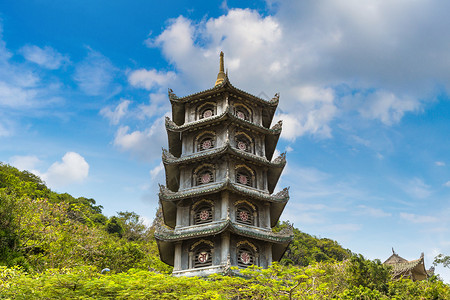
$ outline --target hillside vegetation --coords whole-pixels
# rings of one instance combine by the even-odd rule
[[[178,278],[170,276],[171,268],[160,261],[152,227],[144,226],[140,217],[132,212],[119,212],[116,216],[108,217],[102,214],[102,207],[96,204],[95,200],[82,197],[75,198],[68,194],[61,194],[51,191],[40,178],[26,171],[22,172],[13,167],[0,163],[0,299],[331,299],[450,299],[450,287],[435,278],[426,281],[414,283],[409,280],[391,281],[388,269],[377,260],[371,261],[342,248],[337,242],[327,239],[319,239],[295,229],[295,237],[281,262],[266,270],[251,268],[243,271],[245,277],[234,277],[217,275],[206,278]],[[287,223],[276,226],[275,230],[281,230]],[[104,268],[109,268],[111,272],[100,274]]]

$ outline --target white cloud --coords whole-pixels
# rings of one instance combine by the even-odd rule
[[[163,172],[164,168],[164,166],[162,162],[161,163],[150,171],[151,180],[154,180],[157,176]]]
[[[33,173],[39,173],[35,171],[35,169],[41,162],[41,161],[37,156],[31,155],[27,155],[29,156],[14,156],[10,158],[9,163],[13,166],[20,170],[25,170],[29,171]]]
[[[138,119],[152,118],[150,117],[161,115],[170,110],[170,103],[168,99],[167,94],[163,93],[149,93],[149,105],[143,104],[139,105],[139,109],[137,115]]]
[[[5,124],[0,123],[0,137],[6,137],[12,135],[13,132],[9,125],[10,124],[7,124],[3,123]]]
[[[370,207],[363,205],[359,205],[358,207],[358,211],[356,211],[357,214],[368,215],[368,216],[380,218],[381,217],[388,217],[392,216],[392,214],[384,211],[382,209]]]
[[[447,187],[450,187],[450,181],[448,181],[443,184],[443,185]]]
[[[415,223],[431,223],[438,222],[439,220],[437,217],[431,216],[418,215],[409,213],[401,212],[400,215],[401,218],[410,222]]]
[[[11,107],[15,108],[18,107],[32,107],[35,103],[35,99],[38,93],[38,90],[33,88],[28,88],[14,85],[14,83],[10,84],[4,82],[0,82],[0,106]]]
[[[50,69],[58,69],[64,62],[68,61],[68,58],[62,55],[51,47],[47,46],[43,48],[33,45],[26,45],[18,51],[23,55],[26,60],[33,62],[45,68]]]
[[[128,111],[128,107],[131,102],[131,101],[122,99],[122,101],[116,106],[114,110],[111,109],[111,107],[106,107],[101,110],[100,113],[102,115],[109,119],[111,124],[117,125],[121,119],[122,118],[126,115]]]
[[[59,83],[53,77],[50,81],[46,78],[45,73],[37,72],[26,63],[19,63],[11,59],[13,55],[6,47],[5,43],[2,39],[2,24],[0,24],[0,108],[6,108],[6,112],[9,113],[11,109],[18,109],[20,113],[29,117],[31,114],[36,113],[36,108],[41,108],[59,101],[60,87]],[[4,122],[9,122],[6,115],[2,120]],[[4,126],[0,126],[3,127],[3,132],[7,131]]]
[[[328,228],[330,232],[354,232],[359,231],[362,229],[362,225],[360,224],[356,224],[350,223],[348,224],[334,224],[330,227]]]
[[[55,188],[62,187],[70,184],[77,183],[81,182],[87,178],[89,173],[89,165],[83,157],[79,154],[75,152],[67,152],[62,158],[61,162],[56,162],[52,164],[49,168],[46,173],[42,174],[42,177],[44,180],[50,187]]]
[[[148,70],[144,69],[140,69],[129,73],[128,80],[131,85],[135,87],[142,88],[149,90],[153,89],[153,88],[167,85],[171,80],[175,79],[176,76],[174,72],[168,71],[170,72],[164,72],[158,71],[154,69]]]
[[[359,109],[361,115],[369,119],[377,119],[387,125],[390,125],[400,121],[405,112],[410,112],[418,110],[422,104],[418,100],[410,97],[401,98],[392,92],[384,91],[376,91],[375,93],[371,93],[362,97],[361,98],[357,95],[352,96],[355,98],[360,98],[358,101],[365,102]]]
[[[148,128],[142,131],[138,130],[130,132],[130,126],[120,126],[117,131],[113,144],[123,151],[128,151],[142,159],[149,161],[153,160],[160,156],[161,151],[161,147],[167,144],[167,136],[162,132],[165,132],[164,121],[164,117],[158,119]]]
[[[342,116],[354,116],[356,111],[364,120],[378,120],[388,126],[400,121],[406,113],[421,111],[425,101],[435,98],[436,84],[443,84],[450,90],[450,58],[443,28],[450,26],[442,8],[438,9],[428,1],[416,2],[406,8],[402,3],[393,1],[347,1],[331,0],[325,6],[322,2],[284,1],[278,3],[276,12],[271,16],[264,16],[251,9],[230,9],[222,16],[197,22],[181,16],[172,20],[162,33],[147,42],[150,47],[160,47],[167,60],[175,66],[178,76],[195,91],[213,86],[218,69],[218,54],[222,49],[225,53],[225,62],[231,81],[239,87],[256,95],[261,93],[270,94],[281,90],[280,115],[286,122],[282,137],[291,141],[307,133],[322,137],[332,137],[332,122]],[[154,83],[158,71],[154,70],[148,85],[149,89]]]
[[[446,165],[445,162],[440,161],[436,161],[435,164],[437,166],[445,166]]]
[[[81,90],[88,95],[97,96],[102,95],[106,95],[110,96],[115,94],[120,90],[120,86],[113,84],[114,77],[117,72],[117,70],[110,61],[110,60],[98,52],[88,48],[88,53],[85,59],[77,65],[75,70],[74,79],[78,84]]]
[[[400,182],[400,186],[404,191],[406,193],[413,197],[417,198],[421,198],[421,199],[429,197],[431,194],[431,186],[426,184],[422,179],[415,177],[405,182],[401,183]]]

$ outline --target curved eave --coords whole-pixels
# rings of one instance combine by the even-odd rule
[[[255,165],[260,165],[268,167],[268,189],[269,193],[273,192],[284,168],[286,164],[285,154],[284,153],[270,163],[266,158],[262,157],[236,149],[229,144],[222,147],[199,152],[193,154],[178,158],[170,154],[167,150],[163,150],[162,160],[164,165],[166,177],[166,184],[169,189],[176,192],[179,188],[180,169],[179,165],[195,163],[195,162],[204,160],[206,158],[212,158],[224,155],[231,155]]]
[[[163,262],[171,266],[174,266],[175,241],[167,241],[159,239],[155,236],[156,241],[158,246],[160,258]],[[280,261],[287,249],[289,245],[292,240],[292,237],[291,240],[287,242],[277,243],[272,244],[272,259],[275,261]]]
[[[167,201],[163,199],[160,196],[160,202],[162,210],[164,224],[165,223],[168,227],[173,228],[176,226],[177,202],[173,201]]]
[[[168,140],[169,152],[176,157],[180,157],[182,153],[182,148],[181,133],[167,130]],[[166,128],[167,126],[167,118],[166,120]]]
[[[275,151],[280,135],[281,131],[282,122],[280,120],[273,128],[278,125],[280,129],[279,133],[278,134],[268,135],[265,136],[265,142],[264,140],[265,146],[265,153],[266,157],[268,160],[272,160],[273,155]]]
[[[392,271],[394,275],[398,275],[403,274],[410,271],[416,274],[417,275],[427,277],[427,272],[424,265],[424,259],[422,256],[421,258],[416,260],[404,262],[394,264],[390,265],[393,267]]]
[[[174,242],[170,242],[157,239],[155,233],[155,238],[157,243],[160,257],[161,261],[171,266],[174,266],[174,262],[175,244]]]
[[[256,165],[265,166],[278,170],[282,171],[286,163],[285,154],[280,155],[279,157],[272,161],[270,161],[263,157],[247,152],[239,150],[227,143],[225,146],[220,147],[193,153],[188,155],[182,156],[178,158],[170,154],[167,150],[163,150],[162,159],[163,163],[167,165],[181,165],[194,163],[198,161],[202,161],[206,158],[213,158],[221,155],[228,154],[232,155],[238,158],[246,160],[251,163]]]
[[[166,117],[165,122],[166,130],[169,132],[174,132],[179,133],[199,129],[206,127],[212,126],[218,124],[223,121],[229,120],[233,123],[247,128],[254,131],[262,133],[268,135],[280,135],[282,128],[282,122],[280,121],[271,128],[265,127],[237,117],[228,109],[221,114],[187,123],[182,125],[178,125],[174,122],[170,120],[170,118]]]
[[[163,186],[160,186],[159,198],[162,205],[164,220],[167,226],[174,228],[175,224],[176,206],[176,201],[188,198],[197,197],[213,194],[223,190],[229,190],[241,195],[250,197],[257,200],[262,200],[270,202],[270,211],[271,227],[275,227],[289,199],[289,188],[286,188],[274,195],[259,192],[245,186],[228,181],[209,184],[177,192],[173,192]]]
[[[170,241],[179,241],[186,240],[219,234],[225,231],[229,231],[237,235],[278,244],[289,243],[293,237],[293,233],[286,234],[278,233],[270,231],[239,224],[232,222],[229,220],[209,224],[205,224],[202,226],[194,226],[191,228],[180,230],[172,230],[165,228],[161,228],[155,232],[155,237],[157,240],[169,242]]]
[[[229,190],[242,195],[251,197],[257,200],[264,200],[275,203],[284,203],[288,202],[289,198],[289,188],[286,188],[274,195],[256,190],[257,189],[252,188],[232,182],[229,179],[224,181],[207,184],[188,189],[183,190],[176,192],[174,192],[165,187],[160,184],[160,191],[159,196],[161,200],[166,201],[172,201],[184,199],[194,197],[202,196],[215,193],[224,190]]]
[[[173,92],[169,91],[169,98],[172,103],[183,103],[197,101],[202,100],[218,92],[225,92],[223,91],[233,92],[238,95],[242,97],[261,104],[266,107],[274,107],[274,111],[279,103],[279,95],[277,94],[270,100],[268,101],[261,98],[253,95],[235,87],[231,84],[227,76],[222,83],[209,89],[192,94],[182,97],[177,97]]]
[[[166,182],[166,186],[172,191],[178,191],[179,187],[180,169],[178,165],[174,164],[170,164],[166,163],[163,159],[163,163],[165,170]]]

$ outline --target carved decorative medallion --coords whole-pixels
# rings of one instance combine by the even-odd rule
[[[240,211],[239,213],[239,217],[241,220],[241,221],[245,222],[249,219],[249,215],[248,214],[246,211]]]
[[[201,183],[205,184],[210,182],[211,180],[211,175],[209,173],[205,173],[201,175]]]
[[[210,109],[208,109],[204,111],[203,114],[203,118],[207,118],[212,116],[213,115],[213,111]]]
[[[247,150],[247,146],[245,142],[239,141],[238,144],[238,149],[243,150],[241,151],[245,151]]]
[[[206,139],[208,140],[204,140],[202,143],[202,149],[206,150],[211,148],[212,147],[212,143],[210,139]]]
[[[209,211],[207,210],[202,210],[199,215],[200,219],[203,221],[207,220],[209,217]]]
[[[248,265],[251,261],[251,257],[249,253],[245,251],[243,251],[240,256],[241,262]]]
[[[238,118],[245,119],[245,114],[241,111],[237,111],[236,115],[237,115]]]
[[[246,185],[248,183],[248,179],[247,176],[240,174],[239,177],[239,183],[240,183],[244,185]]]
[[[204,263],[208,261],[209,256],[208,252],[204,251],[200,252],[198,256],[198,260],[200,263]]]

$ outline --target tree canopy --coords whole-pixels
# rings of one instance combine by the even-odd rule
[[[76,198],[66,193],[59,194],[50,190],[40,178],[31,173],[0,163],[0,299],[40,299],[47,298],[70,299],[76,298],[99,299],[331,299],[450,299],[450,287],[435,277],[423,282],[413,282],[409,280],[392,281],[387,267],[377,260],[372,261],[341,247],[335,240],[314,237],[294,228],[294,239],[280,263],[274,263],[270,268],[263,270],[255,266],[241,271],[242,277],[216,275],[205,278],[179,278],[170,276],[172,268],[161,262],[153,235],[154,227],[145,227],[140,216],[133,212],[118,212],[116,216],[106,217],[94,199],[81,197]],[[434,261],[449,266],[449,257],[441,255]],[[290,223],[284,222],[275,227],[275,231],[281,230]],[[112,271],[101,275],[101,270],[107,268]]]

